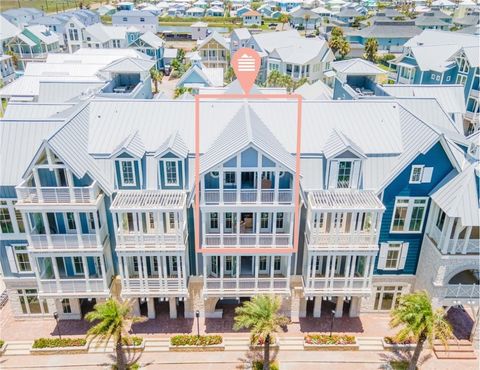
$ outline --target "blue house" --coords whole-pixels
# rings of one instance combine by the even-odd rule
[[[137,38],[132,42],[129,46],[151,57],[156,61],[156,68],[162,71],[165,67],[163,57],[164,59],[165,42],[160,38],[151,32],[148,31]]]

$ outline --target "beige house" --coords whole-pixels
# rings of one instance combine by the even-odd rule
[[[208,68],[221,68],[226,69],[229,63],[229,47],[228,43],[225,38],[216,32],[214,32],[205,39],[199,42],[197,49],[199,55],[200,55],[202,63]]]

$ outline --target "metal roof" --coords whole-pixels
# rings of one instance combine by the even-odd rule
[[[0,15],[0,39],[1,41],[5,41],[20,34],[21,30],[11,23],[2,15]]]
[[[111,156],[115,156],[125,151],[138,158],[142,158],[145,153],[145,146],[137,130],[135,132],[129,135],[125,139],[114,151]]]
[[[160,156],[164,154],[168,151],[172,152],[181,158],[186,158],[188,152],[188,148],[184,141],[179,132],[175,132],[157,149],[155,153],[155,157]]]
[[[380,200],[377,196],[374,191],[365,190],[343,189],[335,189],[331,190],[325,190],[313,191],[309,193],[308,198],[310,206],[314,209],[329,210],[356,210],[360,209],[365,210],[381,210],[385,208]]]
[[[332,63],[332,68],[338,72],[343,73],[347,75],[382,75],[386,74],[386,71],[381,69],[374,64],[370,62],[363,59],[357,58],[352,59],[337,61]]]
[[[148,190],[147,190],[140,191],[119,191],[116,195],[110,209],[116,211],[147,210],[158,210],[159,208],[177,210],[185,207],[186,199],[186,193],[183,191]]]
[[[149,71],[155,64],[155,60],[147,60],[136,58],[131,58],[127,57],[114,61],[107,66],[100,70],[103,72],[116,73],[139,73]]]
[[[67,103],[59,104],[57,103],[53,104],[27,103],[21,103],[9,102],[3,115],[3,119],[22,120],[27,120],[46,119],[73,106],[73,104],[65,104]]]
[[[356,154],[361,158],[366,158],[366,157],[361,148],[340,131],[334,129],[328,139],[323,149],[324,156],[328,159],[332,158],[345,151],[349,150]]]

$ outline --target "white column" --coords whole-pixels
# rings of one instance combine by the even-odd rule
[[[455,219],[447,216],[448,217],[448,221],[446,225],[442,231],[442,232],[439,245],[441,246],[441,250],[442,254],[446,254],[447,253],[450,239],[450,237],[453,225]]]
[[[53,247],[49,224],[47,216],[45,212],[41,212],[44,225],[45,233],[48,245],[49,245],[49,249]]]
[[[353,280],[355,272],[355,268],[356,264],[357,256],[352,256],[352,258],[349,275],[350,275],[347,287],[353,288]]]
[[[472,228],[472,226],[468,226],[465,233],[464,237],[463,242],[462,254],[466,254],[467,252],[467,250],[470,239]]]
[[[100,261],[100,265],[102,277],[104,290],[107,291],[108,289],[108,285],[107,278],[108,278],[106,269],[105,264],[104,257],[103,255],[99,257]]]
[[[238,212],[236,214],[236,225],[237,231],[236,229],[237,235],[237,246],[240,246],[240,232],[241,234],[240,227],[240,222],[241,214],[242,213]]]
[[[224,255],[221,255],[220,258],[220,289],[223,290],[223,286],[224,272],[224,268],[225,260]]]
[[[126,284],[126,279],[124,271],[123,262],[123,257],[119,255],[118,257],[118,261],[119,271],[121,279],[122,285],[121,283],[122,289],[127,285]]]
[[[143,247],[144,243],[144,227],[145,225],[143,223],[143,213],[141,212],[135,213],[138,220],[138,228],[137,241],[139,237],[139,242]]]
[[[255,215],[255,222],[256,226],[255,227],[256,241],[256,245],[259,246],[260,244],[259,240],[260,238],[261,220],[261,212],[256,212]]]
[[[80,248],[83,248],[84,244],[83,246],[82,230],[82,227],[79,213],[77,212],[73,212],[75,225],[76,229],[77,238]],[[67,222],[67,220],[64,221]]]
[[[75,202],[76,196],[75,198],[74,183],[73,176],[70,170],[68,169],[66,169],[66,173],[67,183],[69,187],[70,199],[71,202]],[[52,155],[48,155],[47,156],[50,160],[51,156]],[[49,149],[48,151],[47,149],[47,154],[50,153]]]
[[[41,190],[41,185],[40,178],[38,174],[38,168],[34,167],[32,170],[36,190],[39,201],[39,202],[43,202],[43,194]]]
[[[86,284],[86,290],[87,292],[91,291],[89,276],[88,265],[86,256],[82,256],[81,258],[84,272],[84,276]]]
[[[349,317],[358,317],[359,315],[359,310],[362,297],[351,297],[349,312]]]
[[[169,317],[172,319],[176,319],[177,317],[177,310],[176,299],[175,297],[171,297],[169,300]]]
[[[324,289],[327,289],[330,278],[329,279],[330,273],[330,268],[332,256],[328,254],[326,262],[325,278]]]
[[[220,245],[224,245],[224,220],[225,214],[222,209],[218,214],[219,214],[219,220],[220,238]]]
[[[186,274],[187,276],[186,267],[186,258],[185,256],[181,256],[182,278],[182,288],[185,289],[186,289],[186,280],[187,282]]]
[[[62,292],[61,286],[59,278],[60,278],[59,273],[56,257],[51,257],[53,270],[54,272],[55,279],[57,288],[57,292],[60,293]]]
[[[240,169],[241,163],[241,156],[239,155],[237,155],[236,162],[236,184],[237,202],[241,202],[240,192],[241,184],[241,173]]]
[[[240,275],[241,261],[241,256],[237,256],[236,262],[237,262],[236,279],[236,286],[237,292],[239,289],[239,279]]]
[[[100,226],[97,212],[95,211],[93,211],[93,215],[95,228],[96,240],[98,246],[102,246],[102,242],[100,232]]]
[[[142,257],[141,255],[137,256],[138,274],[139,274],[140,288],[141,290],[145,290],[146,288],[144,287],[145,281],[144,281]]]
[[[364,273],[363,278],[363,287],[364,289],[367,285],[369,281],[369,277],[371,266],[373,265],[372,260],[373,257],[371,256],[366,256],[365,258],[367,262],[366,264]]]
[[[275,256],[271,255],[270,258],[270,289],[273,290],[274,284],[274,264]]]
[[[255,272],[255,292],[258,288],[258,284],[259,266],[259,257],[257,254],[255,257],[254,255],[255,261],[255,269],[254,274]]]
[[[277,229],[276,225],[277,221],[277,212],[274,211],[272,214],[272,236],[272,245],[275,246],[276,244],[276,237]],[[285,214],[284,212],[284,216],[285,218]],[[270,215],[269,216],[270,218]],[[284,221],[285,223],[285,220]]]
[[[276,166],[274,174],[274,203],[277,203],[279,200],[279,176],[280,170],[279,172],[278,166]]]
[[[287,258],[287,273],[286,271],[287,279],[287,287],[290,287],[290,283],[291,267],[291,256],[290,254]]]
[[[345,298],[342,296],[338,296],[337,298],[335,312],[335,318],[339,318],[343,316],[343,306],[344,302],[343,298]]]
[[[335,272],[336,266],[337,256],[335,255],[333,256],[332,257],[331,269],[330,274],[330,285],[333,289],[334,285]]]
[[[205,175],[202,175],[200,181],[201,179],[200,183],[201,203],[201,204],[205,204]],[[200,202],[199,203],[200,205]]]
[[[314,302],[313,317],[318,318],[322,317],[321,316],[322,297],[323,296],[315,296],[314,298]]]
[[[312,286],[313,284],[311,276],[312,262],[312,261],[315,257],[316,256],[311,256],[308,254],[307,255],[307,269],[306,280],[306,284],[307,288],[313,287]],[[307,253],[309,252],[305,251],[305,253]]]
[[[133,303],[133,313],[135,316],[139,316],[141,315],[140,310],[139,300],[138,298],[134,298]]]
[[[201,222],[202,232],[202,245],[206,245],[206,224],[208,221],[207,214],[209,214],[210,213],[202,212]]]
[[[344,287],[346,288],[348,284],[350,269],[350,267],[352,256],[347,255],[346,258],[345,273],[344,271],[345,278],[345,282]]]
[[[156,315],[155,308],[154,299],[155,298],[151,297],[146,299],[149,299],[147,300],[148,318],[151,319],[155,319]]]
[[[129,273],[128,260],[129,257],[128,256],[124,256],[123,259],[124,266],[125,278],[127,290],[129,290],[129,281],[130,277]]]
[[[460,232],[464,229],[464,228],[460,226],[460,220],[459,218],[456,224],[455,223],[455,228],[453,240],[449,251],[450,254],[456,254],[457,252],[457,245]]]

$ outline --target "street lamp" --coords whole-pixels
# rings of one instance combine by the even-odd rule
[[[57,312],[54,312],[53,315],[54,319],[56,320],[58,333],[59,337],[59,339],[61,339],[61,335],[59,321],[59,316]]]
[[[332,337],[333,328],[335,315],[335,310],[331,310],[332,317],[331,320],[330,333],[330,337]]]
[[[196,310],[195,314],[197,321],[197,337],[200,337],[200,327],[199,323],[200,311],[198,310]]]

